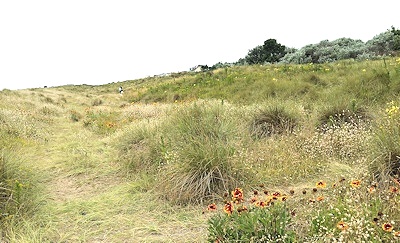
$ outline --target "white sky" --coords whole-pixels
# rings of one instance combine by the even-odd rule
[[[314,44],[326,39],[331,41],[343,37],[366,41],[394,26],[400,29],[399,0],[362,1],[282,0],[278,1],[258,0],[145,0],[141,1],[115,0],[18,0],[0,0],[0,88],[16,89],[71,84],[91,84],[95,85],[141,78],[163,73],[185,71],[198,64],[212,65],[218,62],[234,62],[246,55],[249,50],[271,38],[288,47],[300,48],[308,44]]]

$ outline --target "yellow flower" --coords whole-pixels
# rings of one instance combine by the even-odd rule
[[[361,70],[364,72],[366,72],[366,69]]]

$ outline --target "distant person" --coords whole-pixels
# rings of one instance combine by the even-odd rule
[[[123,93],[123,89],[121,85],[119,88],[119,92],[121,96]]]

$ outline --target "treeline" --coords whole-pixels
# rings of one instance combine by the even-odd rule
[[[362,60],[379,58],[385,56],[396,55],[400,50],[400,30],[392,26],[389,30],[377,35],[366,43],[361,40],[356,40],[349,38],[340,38],[334,41],[324,40],[316,44],[310,44],[298,49],[287,47],[279,43],[274,39],[268,39],[263,44],[251,49],[245,57],[240,59],[234,63],[224,63],[220,62],[213,65],[210,69],[215,69],[228,66],[239,65],[265,64],[272,63],[294,64],[315,63],[326,63],[346,59]]]

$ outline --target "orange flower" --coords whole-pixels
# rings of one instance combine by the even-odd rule
[[[400,231],[396,231],[392,234],[396,237],[400,237]]]
[[[382,229],[387,232],[391,232],[393,229],[393,225],[392,225],[389,223],[385,223],[382,225]]]
[[[390,192],[392,193],[396,193],[400,190],[396,187],[391,186],[390,188]]]
[[[350,185],[354,188],[356,188],[360,186],[361,185],[361,181],[359,180],[354,180],[352,181],[351,181]]]
[[[232,191],[232,200],[235,202],[239,203],[243,201],[243,190],[240,188],[236,188],[234,189],[236,190]]]
[[[326,183],[325,182],[321,180],[322,181],[317,182],[316,185],[317,188],[325,188],[326,187]]]
[[[229,214],[228,215],[232,214],[233,210],[233,203],[231,202],[226,202],[224,206],[224,209],[223,209],[225,213]]]
[[[342,221],[341,221],[337,223],[337,227],[338,229],[343,231],[348,229],[349,227],[350,226],[346,223]]]
[[[319,198],[318,196],[316,200],[319,201],[323,201],[324,199],[324,197],[323,196],[319,196]]]
[[[213,204],[208,205],[207,210],[210,211],[216,211],[217,209],[217,207],[215,203],[211,203]]]

